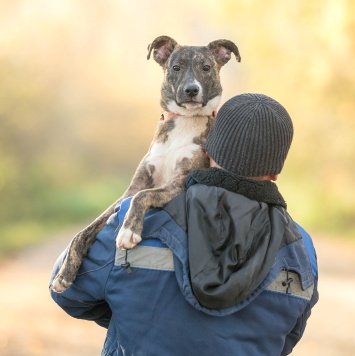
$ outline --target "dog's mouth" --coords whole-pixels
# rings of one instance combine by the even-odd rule
[[[202,107],[202,104],[200,103],[196,103],[190,102],[192,103],[183,103],[181,106],[188,110],[190,110],[197,109]]]
[[[192,102],[189,102],[181,103],[179,106],[183,107],[188,110],[193,110],[199,108],[201,108],[203,106],[202,103],[196,102],[190,101]]]

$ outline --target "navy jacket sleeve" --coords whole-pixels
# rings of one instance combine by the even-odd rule
[[[313,295],[309,305],[306,308],[304,312],[298,319],[295,326],[291,332],[286,336],[285,343],[282,355],[289,355],[292,351],[295,346],[299,341],[303,335],[305,330],[307,321],[311,314],[311,308],[315,305],[318,300],[317,282],[315,282],[314,294]]]
[[[312,273],[314,278],[314,289],[312,297],[308,305],[302,315],[298,319],[294,327],[288,335],[286,336],[284,348],[281,356],[290,354],[295,346],[301,338],[305,330],[307,321],[311,314],[311,310],[318,301],[319,297],[318,288],[318,271],[317,258],[314,246],[312,240],[310,236],[300,225],[296,224],[302,236],[303,242],[309,257],[312,269]]]
[[[50,291],[52,299],[66,312],[73,317],[93,321],[104,327],[108,327],[112,314],[109,306],[105,300],[105,289],[106,283],[114,263],[115,251],[115,237],[117,232],[118,224],[117,214],[113,214],[105,226],[97,236],[97,239],[90,249],[81,266],[77,277],[73,284],[63,293],[57,293]],[[53,270],[50,282],[51,283],[62,264],[66,254],[65,250],[57,260]]]

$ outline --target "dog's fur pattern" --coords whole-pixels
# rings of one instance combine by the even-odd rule
[[[159,123],[152,143],[148,152],[139,165],[130,185],[126,192],[112,205],[92,223],[74,237],[68,249],[66,258],[51,287],[55,292],[62,292],[70,286],[75,278],[83,258],[94,241],[98,232],[102,229],[108,218],[113,212],[116,205],[129,196],[133,196],[132,201],[116,240],[118,248],[127,249],[134,247],[141,239],[144,215],[151,207],[162,207],[173,198],[184,190],[186,176],[191,169],[195,169],[208,167],[209,162],[204,150],[207,135],[214,122],[214,113],[219,103],[222,90],[219,74],[221,67],[228,62],[233,52],[239,62],[241,58],[237,47],[233,42],[226,40],[216,40],[205,46],[179,46],[175,40],[167,36],[159,36],[148,47],[148,60],[152,53],[155,61],[162,66],[164,73],[164,79],[161,91],[161,106],[166,113],[166,118]]]

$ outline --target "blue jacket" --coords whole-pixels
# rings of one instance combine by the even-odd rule
[[[70,315],[76,318],[91,320],[108,329],[102,355],[186,356],[191,355],[239,355],[243,356],[264,355],[288,355],[303,334],[311,309],[318,300],[316,255],[310,236],[290,219],[284,208],[269,202],[260,202],[244,197],[250,193],[233,192],[222,187],[211,186],[197,177],[191,177],[189,190],[169,203],[165,210],[152,209],[145,217],[142,243],[127,252],[115,249],[115,238],[130,204],[130,199],[125,200],[112,216],[97,237],[82,265],[74,284],[65,292],[58,294],[51,291],[52,299]],[[205,223],[196,223],[192,207],[202,207],[200,220],[212,214],[203,210],[205,205],[211,207],[211,212],[219,209],[226,210],[221,201],[227,200],[227,206],[235,204],[245,206],[249,213],[252,206],[254,217],[250,222],[255,230],[255,221],[265,221],[260,230],[273,232],[274,226],[266,221],[272,220],[275,213],[286,217],[283,221],[286,239],[279,243],[270,267],[258,268],[266,275],[255,287],[247,286],[248,293],[243,296],[235,294],[232,286],[227,288],[236,301],[233,305],[224,305],[226,291],[222,291],[221,307],[210,308],[211,293],[220,294],[216,284],[199,278],[201,265],[189,263],[187,230],[191,241],[195,237],[190,234]],[[228,269],[226,280],[219,281],[223,285],[234,279],[234,273],[248,263],[252,254],[247,248],[238,260],[242,267]],[[57,261],[52,274],[52,280],[65,258],[65,250]],[[226,260],[211,260],[216,268]],[[265,206],[267,219],[261,219]],[[243,245],[238,239],[238,251]],[[218,204],[218,209],[213,202],[214,196]],[[219,225],[220,215],[215,218]],[[199,251],[190,251],[198,255]],[[216,275],[221,276],[221,270]]]

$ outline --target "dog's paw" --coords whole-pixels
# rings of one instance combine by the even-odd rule
[[[72,283],[73,282],[67,282],[64,278],[60,276],[56,276],[51,285],[50,284],[50,289],[57,293],[61,293],[68,289]]]
[[[119,249],[124,250],[133,248],[136,245],[141,241],[141,236],[140,236],[132,231],[132,230],[122,227],[119,232],[116,239],[116,244]]]

